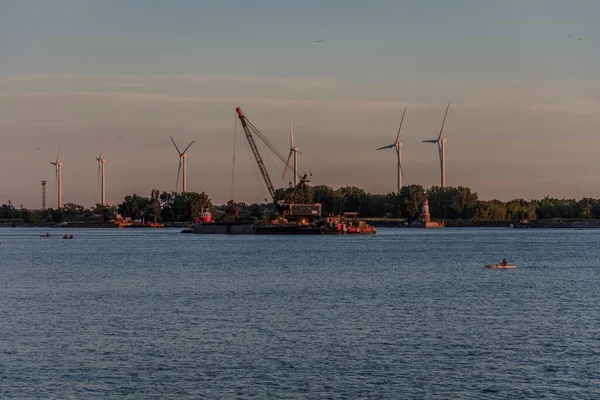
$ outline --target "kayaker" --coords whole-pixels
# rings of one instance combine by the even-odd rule
[[[503,259],[501,264],[502,266],[506,266],[508,264],[506,259]]]

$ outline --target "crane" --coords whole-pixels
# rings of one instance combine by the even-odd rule
[[[299,171],[296,172],[299,179],[298,183],[289,194],[285,200],[281,201],[277,201],[274,187],[269,174],[263,161],[253,136],[258,137],[284,165],[286,163],[286,159],[277,149],[246,117],[243,113],[240,107],[236,107],[236,111],[240,120],[245,136],[268,191],[277,207],[281,211],[286,215],[290,215],[301,213],[309,213],[310,216],[321,215],[321,204],[299,205],[295,206],[305,206],[302,212],[293,213],[293,201],[300,188],[308,182],[311,182],[306,173]],[[295,207],[298,211],[303,208]],[[318,209],[317,213],[312,211]]]
[[[236,110],[244,131],[247,140],[249,144],[254,157],[269,192],[269,193],[275,202],[275,191],[270,177],[262,159],[259,152],[253,137],[252,132],[257,133],[258,135],[258,130],[251,122],[247,120],[240,107],[237,107]]]

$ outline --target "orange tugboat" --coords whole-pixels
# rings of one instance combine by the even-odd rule
[[[376,228],[368,224],[364,221],[359,221],[357,212],[344,212],[341,216],[331,217],[327,217],[327,227],[326,234],[376,234]]]
[[[111,222],[117,224],[119,228],[159,228],[164,227],[164,224],[155,221],[153,222],[146,222],[142,217],[142,220],[137,220],[133,221],[132,219],[128,217],[124,218],[118,214],[116,219]]]

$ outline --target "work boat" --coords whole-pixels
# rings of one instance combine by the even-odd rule
[[[498,269],[512,269],[516,268],[516,265],[511,265],[493,264],[489,264],[484,266],[487,268]]]

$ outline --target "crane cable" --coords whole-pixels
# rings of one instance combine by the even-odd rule
[[[267,138],[264,134],[260,131],[246,118],[247,125],[252,129],[249,130],[265,144],[274,156],[278,158],[281,165],[285,166],[288,158],[284,156]],[[306,173],[300,168],[298,168],[298,176],[301,177]]]

